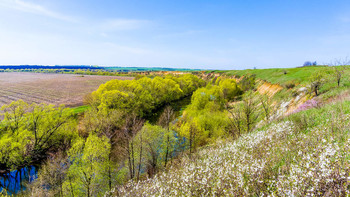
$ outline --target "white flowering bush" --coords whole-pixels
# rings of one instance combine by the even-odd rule
[[[222,140],[211,146],[206,147],[194,154],[182,158],[178,164],[172,166],[165,171],[149,179],[137,182],[131,181],[122,187],[116,187],[105,196],[263,196],[267,195],[272,196],[343,196],[348,194],[350,184],[350,161],[350,147],[349,116],[341,110],[342,106],[327,106],[322,109],[316,109],[303,115],[315,116],[309,122],[313,121],[313,124],[305,123],[310,126],[302,127],[298,126],[299,122],[291,118],[270,125],[259,131],[247,134],[234,141]],[[292,116],[300,117],[301,113]]]

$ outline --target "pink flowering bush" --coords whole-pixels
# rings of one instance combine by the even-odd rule
[[[308,100],[297,108],[294,112],[293,110],[293,113],[296,113],[307,110],[308,109],[314,108],[318,106],[319,104],[319,102],[315,99],[313,99],[315,98]]]

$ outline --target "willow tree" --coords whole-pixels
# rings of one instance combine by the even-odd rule
[[[0,124],[0,165],[1,169],[7,170],[21,166],[30,165],[35,162],[40,162],[47,157],[49,152],[55,152],[59,149],[66,150],[70,145],[70,141],[76,136],[75,127],[76,123],[70,109],[67,109],[62,106],[57,108],[52,105],[40,104],[41,105],[34,104],[30,105],[20,100],[11,103],[10,105],[4,105],[1,109],[3,113],[4,120]]]
[[[104,194],[104,192],[108,190],[108,186],[107,182],[108,178],[108,169],[110,164],[109,161],[110,145],[106,137],[99,137],[94,134],[90,134],[88,138],[85,140],[81,138],[77,140],[69,151],[68,156],[72,163],[69,167],[65,182],[63,184],[64,196],[100,196]]]
[[[138,180],[140,177],[142,172],[147,172],[150,178],[151,177],[166,163],[164,163],[167,156],[168,160],[175,147],[177,141],[176,137],[175,132],[169,129],[162,128],[161,126],[156,125],[152,125],[147,123],[143,127],[137,134],[132,141],[134,147],[135,163],[136,171],[135,176]],[[128,165],[131,161],[127,161]]]

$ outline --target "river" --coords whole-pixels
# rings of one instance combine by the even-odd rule
[[[37,168],[33,166],[28,166],[30,167],[25,167],[19,170],[16,170],[6,174],[0,175],[0,192],[1,192],[5,189],[9,195],[19,193],[20,191],[24,191],[26,188],[26,184],[31,182],[37,178]]]
[[[22,191],[26,190],[26,185],[36,179],[37,177],[38,168],[33,166],[29,166],[31,167],[26,167],[19,170],[16,170],[6,174],[0,175],[0,194],[3,189],[5,189],[9,195],[13,194],[17,194]],[[189,96],[173,102],[172,101],[169,105],[173,108],[176,117],[180,117],[182,113],[186,106],[190,104],[191,100],[191,96]],[[161,114],[166,106],[165,104],[164,106],[160,107],[157,111],[153,112],[150,116],[146,117],[146,121],[147,120],[152,124],[156,124]]]

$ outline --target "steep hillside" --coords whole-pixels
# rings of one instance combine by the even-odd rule
[[[268,195],[287,196],[323,195],[342,196],[349,192],[350,139],[349,122],[350,102],[343,102],[301,112],[269,125],[262,129],[242,136],[237,141],[221,141],[214,145],[204,148],[193,155],[182,158],[178,164],[168,168],[166,172],[158,174],[153,178],[138,182],[129,182],[126,186],[113,189],[111,195],[124,196],[234,196]]]
[[[337,68],[342,70],[339,85],[337,81],[336,68],[332,67],[306,67],[304,68],[231,71],[218,72],[222,75],[243,79],[243,76],[253,76],[257,77],[256,86],[252,89],[257,93],[258,100],[263,98],[258,95],[267,95],[271,109],[276,108],[272,120],[268,121],[261,118],[254,131],[243,134],[237,139],[220,139],[192,154],[185,154],[174,160],[173,164],[155,176],[141,181],[130,181],[123,186],[118,186],[106,195],[117,196],[260,196],[264,195],[283,196],[344,196],[350,193],[350,129],[349,72],[346,66]],[[231,103],[234,105],[243,102],[239,100]],[[262,108],[263,101],[255,104]],[[314,88],[317,84],[317,94]],[[243,113],[236,110],[234,113]]]

